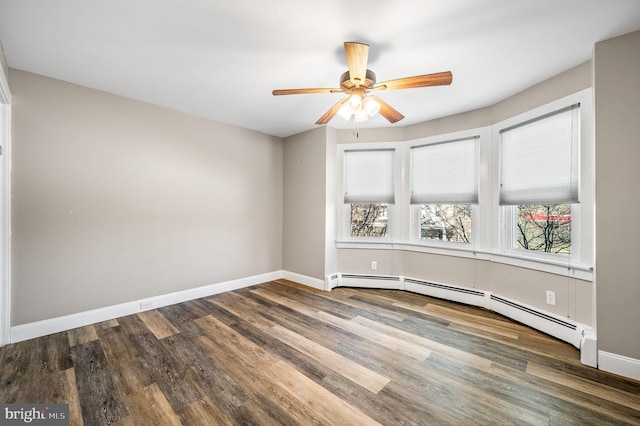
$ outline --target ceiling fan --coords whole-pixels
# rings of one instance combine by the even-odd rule
[[[344,47],[349,70],[341,75],[339,88],[310,88],[273,90],[273,95],[309,94],[318,93],[345,93],[349,95],[338,102],[316,121],[316,124],[327,124],[336,114],[348,120],[354,115],[356,121],[364,121],[378,113],[378,112],[392,124],[405,118],[402,114],[381,99],[374,95],[367,95],[372,91],[405,89],[452,84],[452,75],[451,71],[408,77],[377,83],[375,73],[367,68],[369,45],[357,42],[345,42]]]

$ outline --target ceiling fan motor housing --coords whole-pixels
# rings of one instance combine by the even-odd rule
[[[355,87],[351,80],[349,71],[347,71],[341,75],[340,80],[340,87],[345,90],[349,90]],[[366,88],[371,88],[376,82],[376,76],[374,72],[368,69],[367,68],[366,73],[365,81],[360,85]]]

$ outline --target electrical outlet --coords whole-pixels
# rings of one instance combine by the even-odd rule
[[[546,303],[550,305],[556,306],[556,293],[552,291],[547,290],[546,293]]]
[[[152,308],[153,307],[152,302],[151,300],[148,300],[140,302],[140,310],[148,310]]]
[[[377,261],[373,260],[375,261],[371,261],[371,270],[376,270],[377,268]]]

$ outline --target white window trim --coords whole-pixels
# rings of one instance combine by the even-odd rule
[[[499,207],[499,246],[494,249],[501,254],[511,258],[535,260],[550,263],[560,263],[572,267],[583,269],[590,269],[593,262],[594,197],[593,192],[594,156],[592,108],[592,89],[587,89],[549,103],[495,124],[492,128],[492,143],[496,154],[494,158],[495,169],[493,187],[497,195],[499,190],[499,151],[500,131],[509,127],[579,103],[580,107],[580,190],[581,200],[579,205],[572,205],[572,251],[571,255],[526,251],[514,247],[515,212],[516,206],[505,206]]]
[[[398,177],[404,173],[398,168],[402,167],[402,159],[403,155],[400,143],[395,143],[368,143],[342,144],[338,145],[337,168],[339,176],[337,184],[337,218],[342,221],[337,228],[337,241],[381,244],[379,243],[388,244],[392,242],[399,228],[398,205],[405,202],[400,192],[403,185]],[[376,149],[394,149],[394,167],[395,175],[394,180],[395,204],[389,204],[387,212],[388,216],[387,229],[387,235],[384,237],[352,237],[350,234],[350,223],[351,219],[350,204],[344,204],[344,152],[351,150],[373,150]]]
[[[419,227],[420,217],[420,205],[410,205],[409,236],[405,241],[409,241],[411,245],[429,247],[448,250],[451,249],[465,251],[475,251],[478,246],[478,238],[476,236],[483,225],[481,221],[483,216],[479,208],[483,191],[483,168],[483,162],[487,161],[486,155],[483,155],[483,151],[489,147],[489,140],[491,133],[489,127],[482,127],[423,138],[407,141],[407,154],[405,160],[405,166],[409,176],[410,152],[411,147],[454,141],[458,139],[465,139],[478,136],[478,159],[478,191],[479,205],[472,205],[472,238],[470,244],[456,242],[421,239]],[[409,187],[409,177],[407,177],[406,192],[410,191]]]

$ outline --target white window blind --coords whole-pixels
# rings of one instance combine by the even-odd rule
[[[478,200],[477,147],[479,136],[427,145],[411,147],[411,204],[437,204],[444,203],[467,204],[476,204]]]
[[[394,178],[394,149],[374,149],[370,150],[344,150],[344,203],[384,203],[391,204],[395,203]]]
[[[579,103],[540,117],[500,130],[501,165],[500,190],[500,205],[571,203],[579,203]]]

